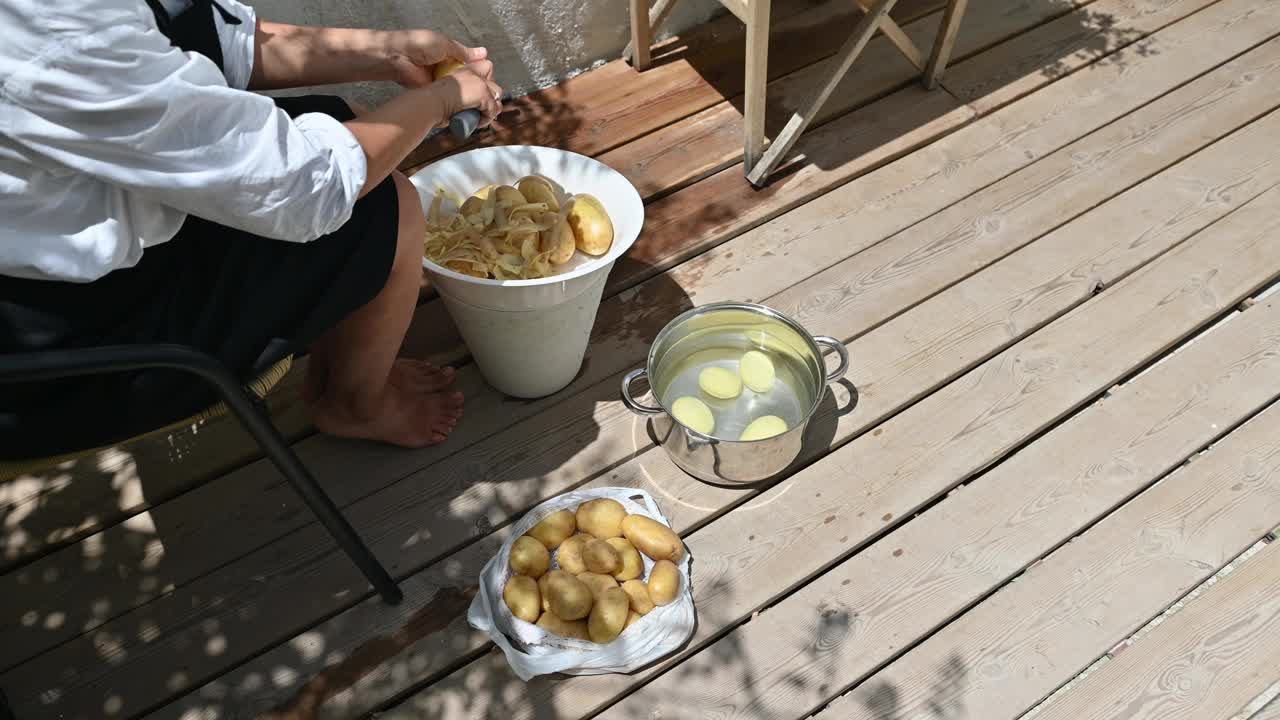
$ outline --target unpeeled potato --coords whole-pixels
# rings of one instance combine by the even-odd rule
[[[542,543],[549,550],[555,550],[576,531],[576,521],[574,513],[568,510],[560,510],[546,517],[525,533]]]
[[[577,620],[586,617],[590,612],[593,605],[593,597],[590,588],[575,577],[566,573],[558,573],[547,582],[547,591],[549,598],[550,611],[563,620]]]
[[[628,596],[619,588],[609,588],[602,592],[591,610],[588,621],[588,631],[592,641],[602,644],[608,643],[615,639],[624,628],[630,611]]]
[[[588,570],[593,573],[611,575],[621,567],[621,559],[617,550],[606,541],[597,539],[588,542],[583,551],[583,558]]]
[[[537,582],[529,577],[521,575],[513,575],[504,586],[503,599],[515,617],[530,623],[536,622],[541,612],[541,600]]]
[[[466,66],[462,61],[450,58],[437,63],[433,68],[433,79],[438,81],[460,68]]]
[[[640,551],[654,560],[663,560],[678,561],[683,557],[685,549],[679,536],[666,526],[651,518],[641,515],[629,515],[622,521],[622,531],[627,540]]]
[[[576,519],[578,528],[598,539],[605,539],[622,536],[621,525],[627,513],[623,505],[617,501],[610,498],[599,498],[582,503],[577,510]]]
[[[614,578],[620,582],[626,581],[641,577],[644,572],[644,564],[641,555],[631,542],[624,538],[611,538],[605,541],[618,553],[620,561],[619,567],[613,573]]]
[[[585,254],[597,256],[605,254],[613,244],[614,230],[611,220],[602,203],[592,195],[580,194],[573,197],[572,204],[568,214],[568,220],[574,234],[577,248]]]
[[[545,612],[537,621],[536,625],[551,633],[563,637],[576,639],[589,642],[590,638],[586,620],[566,621],[549,612]]]
[[[647,586],[650,599],[657,606],[666,606],[673,602],[679,594],[681,583],[681,577],[678,569],[670,560],[661,560],[656,563],[651,571]]]
[[[563,188],[557,183],[544,176],[538,175],[529,175],[517,181],[516,187],[530,203],[545,203],[551,211],[558,212],[561,208],[561,199],[565,194]]]
[[[642,616],[633,610],[629,612],[628,617],[623,629],[624,631],[636,622],[640,620]]]
[[[521,192],[514,187],[507,185],[497,185],[494,189],[497,202],[504,205],[515,206],[527,204],[528,201]]]
[[[558,573],[565,572],[561,570],[551,570],[537,579],[537,584],[540,596],[540,604],[542,612],[548,612],[550,609],[547,585],[551,577]]]
[[[593,598],[598,598],[599,594],[605,590],[611,588],[615,588],[619,586],[612,576],[589,572],[575,576],[591,590]]]
[[[543,544],[531,537],[525,535],[516,539],[511,548],[509,562],[511,569],[517,574],[536,579],[542,576],[547,570],[550,564],[550,555],[547,549]]]
[[[638,579],[633,579],[627,581],[622,584],[621,588],[628,596],[631,610],[641,615],[647,614],[653,610],[655,606],[649,595],[649,591],[645,582]]]
[[[574,575],[580,574],[588,571],[583,558],[583,551],[587,543],[594,539],[591,535],[584,533],[579,533],[565,540],[558,549],[556,558],[560,568]]]
[[[576,241],[567,218],[554,213],[545,213],[542,220],[554,223],[549,229],[540,232],[541,251],[549,253],[548,258],[553,265],[561,265],[572,259],[576,250]]]

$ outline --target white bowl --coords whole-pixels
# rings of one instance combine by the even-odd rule
[[[424,258],[423,263],[439,293],[476,306],[517,311],[546,307],[566,302],[590,286],[596,273],[607,273],[617,259],[627,252],[638,237],[644,222],[644,207],[638,191],[623,175],[590,157],[558,149],[533,146],[504,146],[474,149],[433,162],[410,178],[421,196],[424,210],[428,209],[439,186],[456,197],[465,198],[484,186],[495,183],[513,185],[519,178],[538,173],[557,182],[570,194],[590,193],[600,200],[613,222],[615,236],[611,249],[603,256],[594,259],[577,252],[570,270],[551,277],[527,280],[497,280],[476,278],[444,268]],[[456,210],[456,206],[446,199],[445,209]]]
[[[593,159],[567,151],[535,146],[508,146],[476,149],[438,160],[411,178],[427,211],[439,187],[456,197],[466,198],[482,187],[496,183],[512,185],[521,177],[537,173],[558,182],[568,193],[592,193],[604,206],[614,226],[614,242],[606,255],[592,259],[577,253],[569,271],[550,277],[530,280],[497,280],[469,277],[423,259],[423,263],[486,381],[501,392],[520,398],[540,398],[566,387],[580,371],[607,277],[615,261],[630,249],[643,227],[644,208],[638,192],[623,175]],[[447,200],[446,209],[456,210]]]

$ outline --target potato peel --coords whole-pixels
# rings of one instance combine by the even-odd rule
[[[502,280],[536,279],[553,276],[565,270],[576,255],[598,256],[607,251],[612,242],[612,224],[600,201],[588,195],[578,213],[573,213],[575,204],[559,185],[541,176],[529,176],[517,182],[517,187],[489,184],[461,202],[439,187],[429,206],[424,241],[424,255],[431,263],[472,277]],[[607,234],[584,242],[581,232],[584,227],[607,228]],[[450,212],[445,209],[445,200],[460,210]],[[580,216],[585,209],[591,220],[583,224]]]

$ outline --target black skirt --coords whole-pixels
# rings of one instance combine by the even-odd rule
[[[268,239],[191,216],[171,241],[146,249],[136,267],[117,270],[89,284],[0,277],[0,353],[124,344],[179,343],[214,355],[246,382],[288,354],[301,354],[320,335],[376,296],[386,283],[394,259],[398,230],[398,199],[393,181],[389,178],[357,202],[352,217],[338,231],[305,244]],[[169,370],[154,370],[18,385],[0,385],[0,459],[41,457],[114,443],[197,413],[217,401],[216,391],[193,375]],[[345,102],[335,96],[280,98],[276,102],[292,115],[322,111],[344,121],[354,117]]]

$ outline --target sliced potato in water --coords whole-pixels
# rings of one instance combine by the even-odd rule
[[[685,396],[676,400],[672,405],[671,414],[676,420],[687,427],[705,435],[710,435],[715,427],[715,419],[710,409],[703,401],[691,396]]]
[[[742,381],[738,374],[721,367],[712,366],[703,369],[699,374],[699,386],[702,391],[715,398],[722,399],[731,399],[741,395]]]
[[[776,376],[776,372],[772,360],[764,353],[757,350],[752,350],[744,354],[740,362],[740,372],[743,383],[755,393],[765,393],[772,389]]]
[[[788,428],[785,421],[780,417],[772,415],[765,415],[751,422],[743,431],[739,439],[743,441],[750,441],[766,439],[786,432]]]

